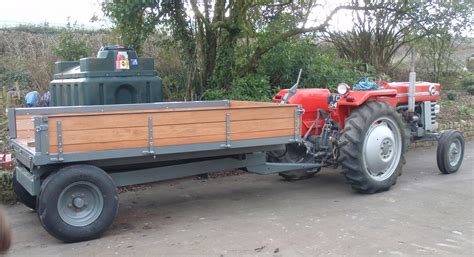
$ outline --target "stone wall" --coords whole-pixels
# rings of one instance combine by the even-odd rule
[[[439,124],[438,130],[441,131],[451,129],[456,129],[462,131],[466,141],[474,139],[474,120],[463,120],[459,121],[453,122],[450,121],[446,123],[442,124]],[[427,147],[437,145],[437,141],[417,141],[410,146],[410,148],[423,147]]]

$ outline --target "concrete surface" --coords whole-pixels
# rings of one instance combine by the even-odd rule
[[[318,255],[331,256],[394,256],[398,255],[419,256],[473,256],[474,232],[473,218],[474,212],[474,141],[466,143],[466,154],[462,168],[457,174],[442,175],[438,172],[435,159],[435,147],[422,149],[418,148],[407,153],[407,163],[397,184],[390,191],[374,195],[362,195],[353,193],[340,174],[331,170],[324,170],[313,179],[291,183],[281,181],[277,175],[263,176],[246,174],[241,176],[223,177],[203,181],[186,179],[155,184],[146,190],[121,194],[119,214],[113,226],[101,239],[73,244],[64,244],[53,238],[41,227],[35,213],[20,205],[7,207],[14,233],[14,244],[9,254],[15,256],[187,256],[314,256]]]

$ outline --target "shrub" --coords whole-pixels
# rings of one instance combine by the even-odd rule
[[[57,46],[53,48],[53,52],[63,60],[66,61],[76,61],[83,57],[87,57],[92,50],[86,45],[86,41],[84,38],[78,37],[77,32],[79,29],[76,24],[70,25],[72,24],[68,21],[67,27],[59,36],[59,42]]]
[[[463,79],[461,83],[462,88],[467,89],[470,87],[474,86],[474,73],[471,73]]]
[[[472,115],[473,114],[473,110],[469,107],[467,106],[463,106],[459,108],[459,112],[461,115],[462,116],[466,116],[468,117]]]
[[[259,74],[249,74],[249,75],[239,78],[234,79],[228,89],[220,88],[215,88],[207,90],[204,96],[205,100],[211,100],[228,99],[233,100],[256,101],[270,101],[274,93],[271,88],[269,81],[268,76],[263,75]]]
[[[455,91],[450,90],[446,92],[447,96],[448,99],[453,101],[455,100],[457,95]]]
[[[474,85],[470,85],[472,86],[467,87],[467,91],[470,95],[474,95]]]

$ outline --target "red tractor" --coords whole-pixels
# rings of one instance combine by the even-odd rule
[[[438,141],[437,156],[437,163],[441,173],[448,174],[457,172],[462,163],[464,151],[464,139],[461,131],[451,130],[437,133],[436,115],[440,109],[436,102],[440,97],[440,84],[425,82],[414,82],[414,74],[410,74],[410,82],[397,82],[389,83],[381,81],[375,82],[364,81],[372,87],[364,87],[353,90],[346,84],[342,83],[337,86],[337,93],[332,93],[327,89],[310,88],[306,89],[297,89],[300,80],[291,88],[282,90],[274,96],[273,101],[277,102],[301,105],[304,112],[302,116],[302,132],[303,144],[288,144],[285,151],[274,151],[269,154],[270,160],[278,162],[322,163],[320,165],[337,167],[341,163],[345,177],[354,190],[363,193],[375,193],[388,190],[395,183],[405,163],[404,156],[409,144],[416,140],[427,140]],[[321,168],[280,173],[285,179],[294,180],[310,177],[319,172]]]

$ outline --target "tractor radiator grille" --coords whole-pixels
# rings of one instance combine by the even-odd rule
[[[436,116],[436,102],[434,101],[426,101],[424,102],[423,103],[423,108],[424,126],[425,130],[429,131],[433,131],[437,129]]]

